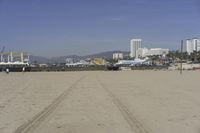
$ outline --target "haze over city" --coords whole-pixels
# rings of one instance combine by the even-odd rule
[[[143,39],[143,45],[147,47],[155,47],[168,48],[171,50],[179,49],[180,40],[195,37],[200,37],[199,31],[200,15],[200,3],[196,0],[155,0],[151,1],[147,0],[86,0],[36,0],[32,1],[22,0],[14,1],[16,0],[0,0],[0,46],[6,46],[6,51],[26,51],[31,54],[49,57],[75,54],[79,55],[83,55],[112,50],[120,50],[129,51],[130,47],[130,39],[139,37]]]

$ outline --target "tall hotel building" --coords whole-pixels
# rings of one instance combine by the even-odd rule
[[[131,48],[130,51],[131,51],[130,56],[132,58],[138,58],[138,53],[137,52],[139,48],[142,48],[142,39],[132,39],[130,45],[131,45],[130,48]]]
[[[194,39],[188,39],[186,40],[185,51],[189,54],[190,54],[194,51],[200,51],[200,39],[196,38],[192,38]]]

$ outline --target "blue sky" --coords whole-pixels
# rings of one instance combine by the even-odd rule
[[[27,51],[32,54],[50,57],[54,56],[69,55],[73,54],[84,55],[105,51],[114,50],[129,50],[130,44],[130,39],[135,38],[143,38],[143,45],[149,48],[153,47],[157,47],[174,49],[178,49],[180,45],[180,40],[195,37],[200,37],[200,2],[197,0],[0,0],[0,47],[5,45],[7,51]]]

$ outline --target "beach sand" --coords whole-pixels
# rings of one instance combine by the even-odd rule
[[[184,71],[181,76],[178,71],[151,71],[122,71],[110,72],[106,71],[92,72],[47,72],[25,73],[9,73],[11,74],[0,73],[0,133],[88,133],[200,133],[200,71]]]

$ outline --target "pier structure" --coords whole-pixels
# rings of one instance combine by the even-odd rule
[[[15,65],[19,64],[20,65],[27,64],[28,66],[29,62],[29,56],[27,52],[3,52],[1,53],[0,54],[0,65],[13,65],[11,64]]]

